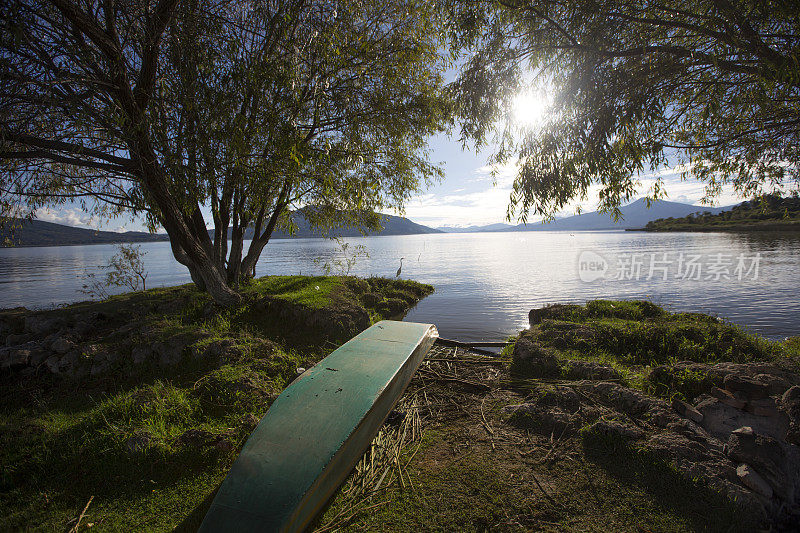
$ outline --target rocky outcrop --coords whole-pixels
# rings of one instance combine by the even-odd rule
[[[345,340],[351,338],[371,325],[368,312],[362,307],[345,303],[339,306],[331,306],[315,309],[279,298],[268,296],[253,304],[256,308],[278,319],[292,324],[292,329],[312,329],[319,333],[327,336],[333,340]],[[407,305],[403,303],[403,309],[408,309]]]
[[[526,403],[507,406],[503,410],[510,423],[549,435],[567,435],[579,432],[636,443],[636,447],[670,463],[688,478],[704,480],[710,487],[724,494],[751,515],[776,524],[796,523],[800,518],[800,448],[792,441],[800,421],[800,386],[790,386],[798,377],[781,369],[779,374],[773,374],[763,365],[722,365],[719,369],[703,371],[716,372],[721,386],[699,396],[694,404],[676,399],[667,402],[614,382],[582,380],[534,387]],[[552,375],[558,364],[547,352],[528,340],[514,353],[516,366],[525,361],[527,368]]]

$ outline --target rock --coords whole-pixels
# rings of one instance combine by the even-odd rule
[[[646,447],[655,452],[663,458],[669,459],[677,466],[688,467],[687,462],[694,463],[702,463],[716,455],[718,460],[720,459],[724,460],[724,455],[715,453],[702,443],[694,441],[683,435],[671,432],[664,432],[662,433],[657,433],[649,437],[646,443]]]
[[[50,352],[43,350],[35,350],[31,352],[30,360],[28,364],[32,367],[37,367],[41,364],[48,358],[52,355]]]
[[[743,428],[743,430],[731,433],[726,445],[726,453],[729,458],[739,463],[745,463],[753,467],[766,481],[772,488],[775,494],[791,506],[796,505],[800,487],[800,459],[797,447],[785,444],[769,436],[759,434],[755,431]]]
[[[772,498],[773,491],[770,485],[754,470],[748,464],[742,464],[737,467],[737,475],[743,484],[755,492],[767,498]]]
[[[72,373],[75,366],[78,362],[80,358],[80,353],[74,350],[65,354],[59,361],[59,371],[67,373]]]
[[[5,369],[13,369],[23,367],[28,365],[32,354],[32,350],[26,347],[13,347],[0,350],[0,368]]]
[[[513,356],[512,373],[537,377],[543,377],[559,375],[561,369],[557,358],[552,350],[541,346],[528,336],[522,335],[516,342],[513,351]]]
[[[137,431],[125,441],[125,449],[129,454],[134,455],[142,453],[149,447],[152,440],[152,436],[149,432],[143,431]]]
[[[73,334],[79,337],[84,337],[94,330],[93,326],[87,321],[80,320],[76,323],[72,330]]]
[[[780,376],[764,373],[760,373],[753,376],[753,379],[767,386],[769,395],[781,395],[788,389],[791,387],[791,383],[785,378]]]
[[[781,408],[787,413],[790,422],[790,426],[785,438],[787,442],[800,446],[800,386],[793,386],[784,393],[781,399]]]
[[[658,411],[663,408],[668,409],[667,404],[661,400],[654,399],[636,390],[628,388],[613,382],[602,382],[598,383],[590,383],[580,384],[579,387],[583,390],[601,398],[603,403],[610,405],[617,410],[635,417],[639,417],[645,414],[651,414]]]
[[[622,423],[612,420],[599,420],[589,427],[590,432],[598,435],[607,436],[618,438],[625,440],[637,440],[642,439],[645,435],[644,431],[632,425]]]
[[[715,386],[710,389],[710,394],[721,402],[726,404],[737,409],[745,409],[746,401],[740,399],[735,396],[730,392]]]
[[[51,345],[51,350],[59,354],[64,354],[70,351],[75,347],[74,343],[63,337],[58,337]]]
[[[144,345],[134,346],[131,353],[131,357],[134,364],[139,365],[145,362],[151,358],[155,353],[149,346]]]
[[[60,357],[57,355],[53,355],[47,359],[44,363],[48,370],[52,373],[56,374],[60,372]]]
[[[0,339],[1,339],[12,333],[13,333],[13,326],[9,323],[4,320],[0,319]]]
[[[794,386],[785,391],[781,398],[781,402],[789,414],[792,415],[796,414],[796,416],[800,417],[800,386]]]
[[[14,346],[27,343],[33,339],[32,335],[24,333],[19,334],[9,334],[6,338],[6,346]]]
[[[703,421],[703,414],[693,407],[687,403],[676,398],[674,398],[671,404],[673,408],[678,414],[695,422],[700,423]]]
[[[32,315],[26,317],[24,321],[25,330],[36,335],[46,335],[56,331],[61,328],[64,324],[62,319],[55,317],[48,317],[40,315]]]
[[[732,374],[728,374],[724,379],[724,385],[727,390],[734,392],[741,392],[751,399],[757,399],[769,397],[769,386],[754,379],[742,375]]]
[[[745,409],[754,415],[768,417],[776,417],[780,416],[775,400],[769,397],[748,402]]]
[[[615,368],[592,362],[585,361],[569,360],[562,365],[562,373],[566,378],[571,379],[606,380],[614,380],[621,379],[621,374]]]
[[[700,400],[695,407],[703,416],[701,426],[707,431],[724,442],[732,431],[743,426],[752,427],[756,432],[782,439],[788,428],[788,418],[780,411],[776,417],[762,417],[730,406],[713,397],[706,395],[700,395]]]
[[[767,512],[765,508],[765,504],[769,505],[769,501],[762,496],[743,486],[736,475],[735,467],[733,470],[735,482],[727,479],[713,478],[708,482],[709,487],[725,495],[743,511],[743,515],[752,520],[751,524],[761,524],[767,521]]]
[[[570,318],[577,316],[584,316],[586,313],[586,309],[580,305],[568,304],[553,304],[537,309],[532,309],[529,313],[529,325],[534,326],[540,323],[545,319]]]

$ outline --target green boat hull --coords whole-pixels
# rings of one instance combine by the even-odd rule
[[[291,384],[275,401],[249,438],[218,491],[200,528],[204,532],[237,531],[302,531],[310,524],[355,466],[407,386],[438,334],[434,325],[382,320],[344,344]]]

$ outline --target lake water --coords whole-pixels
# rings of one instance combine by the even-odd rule
[[[358,259],[351,274],[393,277],[403,257],[401,277],[433,284],[437,290],[409,313],[405,320],[435,323],[443,337],[465,340],[497,340],[526,328],[529,309],[557,302],[582,303],[591,299],[649,299],[671,310],[704,312],[721,316],[772,339],[800,335],[800,234],[775,234],[588,232],[514,232],[510,233],[441,234],[347,239],[353,245],[364,244],[370,257]],[[85,274],[106,263],[116,250],[112,245],[0,249],[0,307],[45,308],[86,299],[79,291]],[[321,264],[337,257],[337,244],[325,239],[276,240],[267,245],[257,268],[257,274],[321,274]],[[173,259],[168,243],[142,243],[149,287],[172,285],[189,282],[188,271]]]

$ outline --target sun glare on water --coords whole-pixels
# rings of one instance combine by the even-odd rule
[[[513,118],[515,122],[521,126],[529,128],[534,128],[542,125],[545,121],[550,105],[546,93],[529,91],[520,94],[514,99],[513,108]]]

